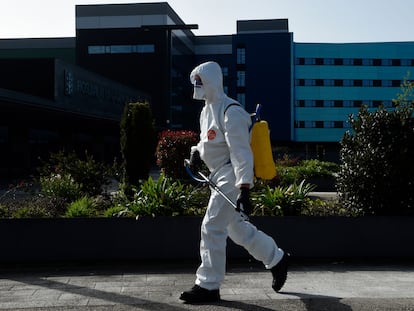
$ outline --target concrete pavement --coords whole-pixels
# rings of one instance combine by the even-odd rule
[[[82,265],[31,267],[14,267],[0,270],[0,310],[51,310],[55,311],[78,310],[168,310],[176,311],[187,310],[256,310],[260,311],[273,310],[333,310],[414,310],[414,263],[387,264],[335,263],[296,263],[292,264],[286,285],[279,294],[271,290],[271,274],[256,263],[245,263],[230,264],[221,291],[222,302],[203,305],[187,305],[178,300],[179,293],[190,288],[194,281],[195,264],[170,264],[160,263],[124,265],[118,263],[111,265]]]

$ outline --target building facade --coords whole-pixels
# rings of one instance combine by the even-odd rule
[[[13,74],[13,70],[0,72],[0,93],[14,92],[55,101],[55,105],[63,105],[68,96],[49,85],[57,85],[70,78],[67,70],[43,83],[38,74],[42,69],[32,61],[42,59],[58,59],[72,68],[73,72],[86,72],[94,77],[94,82],[107,81],[119,92],[125,89],[128,94],[134,93],[149,100],[158,130],[169,129],[197,129],[198,117],[202,104],[192,99],[192,87],[189,80],[189,74],[196,65],[209,60],[217,61],[223,68],[225,90],[229,96],[238,100],[249,112],[253,112],[257,104],[263,105],[262,116],[269,123],[272,139],[276,146],[288,145],[308,154],[322,154],[329,149],[337,153],[340,139],[349,128],[348,120],[349,114],[356,114],[362,105],[375,109],[381,105],[391,108],[402,83],[414,68],[414,42],[346,43],[342,44],[320,43],[294,43],[294,34],[289,31],[287,19],[237,21],[237,32],[232,35],[196,36],[192,31],[198,25],[187,25],[167,3],[153,3],[92,5],[76,5],[76,38],[14,39],[0,40],[0,58],[3,67],[18,68],[25,77],[23,87],[19,77]],[[90,97],[76,97],[77,103],[83,110],[76,113],[89,119],[93,113],[97,124],[108,122],[108,110],[117,109],[113,122],[119,122],[119,106],[126,103],[95,100],[92,104]],[[0,126],[0,143],[10,142],[9,126],[5,125],[7,118],[2,107],[3,122]],[[91,89],[84,91],[91,96]]]

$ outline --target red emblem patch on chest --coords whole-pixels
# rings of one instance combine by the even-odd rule
[[[214,140],[216,137],[216,133],[213,129],[209,129],[211,130],[208,130],[207,134],[208,140]]]

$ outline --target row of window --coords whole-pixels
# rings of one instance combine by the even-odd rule
[[[327,65],[350,66],[414,66],[414,59],[387,59],[365,58],[296,58],[295,65]]]
[[[363,106],[370,108],[377,108],[382,105],[387,108],[392,108],[394,103],[390,100],[381,101],[383,100],[314,100],[308,99],[310,100],[295,100],[295,107],[331,107],[340,108],[344,107],[349,108],[359,108]]]
[[[399,87],[403,84],[403,80],[390,80],[388,79],[384,80],[362,79],[295,79],[295,86],[319,86],[352,87]]]
[[[314,121],[308,120],[310,121],[295,121],[295,128],[350,128],[350,125],[348,121]]]
[[[135,54],[154,53],[155,51],[155,45],[153,44],[140,44],[138,45],[100,45],[88,46],[88,54]]]

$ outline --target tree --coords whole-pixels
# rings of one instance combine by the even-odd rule
[[[151,111],[148,103],[140,103],[130,103],[125,106],[120,126],[121,128],[121,150],[123,162],[124,178],[124,183],[128,185],[138,185],[141,180],[145,180],[148,178],[152,163],[154,162],[154,156],[156,144],[156,135]]]

